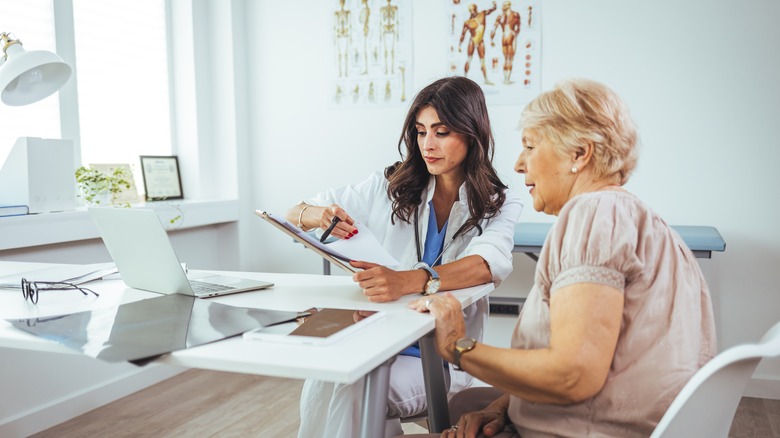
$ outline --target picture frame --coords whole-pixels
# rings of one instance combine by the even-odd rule
[[[156,201],[182,199],[184,198],[181,181],[180,169],[177,156],[156,156],[142,155],[140,157],[143,180],[145,191],[145,199],[148,201]]]

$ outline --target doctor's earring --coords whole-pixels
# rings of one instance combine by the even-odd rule
[[[577,167],[572,167],[571,170],[572,173],[577,173],[578,170]]]

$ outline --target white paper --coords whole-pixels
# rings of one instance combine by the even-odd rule
[[[374,263],[392,268],[396,267],[400,264],[398,260],[388,253],[369,229],[362,224],[357,222],[353,225],[358,229],[358,233],[349,239],[338,239],[325,245],[329,250],[338,252],[347,255],[351,260],[360,261],[365,261]]]

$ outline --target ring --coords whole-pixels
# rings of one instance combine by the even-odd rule
[[[431,298],[425,300],[425,308],[430,311],[430,307],[431,305],[435,300]]]
[[[456,431],[460,428],[459,427],[458,425],[454,425],[449,428],[450,429],[454,431]]]

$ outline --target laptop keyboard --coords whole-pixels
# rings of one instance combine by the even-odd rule
[[[190,280],[190,283],[194,293],[199,294],[205,294],[222,291],[234,289],[234,287],[198,281]]]

